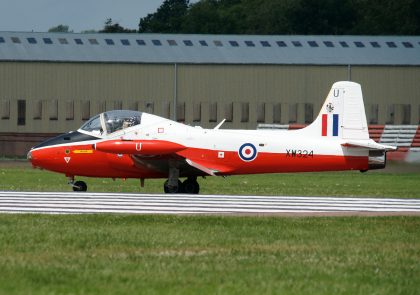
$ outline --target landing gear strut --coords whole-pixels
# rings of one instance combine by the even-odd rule
[[[182,190],[182,185],[179,179],[179,169],[178,169],[175,167],[170,167],[169,170],[169,176],[167,181],[165,181],[164,186],[164,192],[167,193],[180,193]]]

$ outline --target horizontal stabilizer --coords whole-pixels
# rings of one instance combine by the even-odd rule
[[[384,150],[386,151],[395,150],[398,148],[397,147],[386,145],[379,144],[372,140],[366,141],[362,141],[350,140],[341,144],[342,146],[349,147],[362,148],[366,148],[370,150]]]

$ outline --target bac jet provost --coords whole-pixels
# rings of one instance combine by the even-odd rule
[[[213,129],[206,129],[190,126],[144,112],[121,110],[108,111],[93,117],[76,131],[63,134],[48,140],[32,148],[28,154],[28,158],[34,167],[65,174],[74,191],[87,191],[87,184],[82,181],[74,181],[76,176],[116,178],[139,178],[143,187],[145,178],[167,178],[164,184],[164,192],[169,193],[199,193],[198,176],[223,176],[245,174],[351,170],[365,171],[384,168],[386,164],[386,152],[396,148],[379,144],[369,138],[368,130],[361,88],[356,82],[335,82],[329,93],[318,116],[312,124],[300,130],[236,130],[220,129],[222,122]],[[179,178],[187,178],[182,183]]]

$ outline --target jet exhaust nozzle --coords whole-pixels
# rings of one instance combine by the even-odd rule
[[[385,168],[386,164],[386,151],[384,150],[371,150],[369,151],[368,164],[368,169],[371,170],[377,169],[381,169]]]

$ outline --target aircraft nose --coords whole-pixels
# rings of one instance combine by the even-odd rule
[[[27,154],[27,160],[31,163],[34,168],[45,168],[44,166],[48,164],[50,160],[49,153],[49,152],[42,149],[40,149],[32,148]]]
[[[32,149],[27,153],[27,160],[31,163],[33,167],[37,167],[39,163],[37,162],[38,158],[36,150]]]
[[[30,150],[27,154],[27,160],[30,161],[32,160],[32,151]]]

